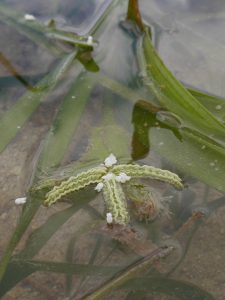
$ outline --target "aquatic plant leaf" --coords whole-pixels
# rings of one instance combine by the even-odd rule
[[[23,84],[19,78],[18,78],[15,76],[2,76],[0,79],[0,88],[3,89],[9,88],[13,86],[17,86]],[[42,79],[42,78],[47,75],[45,74],[41,73],[43,74],[33,75],[20,75],[20,76],[26,84],[23,85],[26,85],[27,87],[27,84],[33,87],[35,84],[36,83]]]
[[[134,128],[132,140],[132,158],[135,160],[140,159],[148,155],[150,148],[149,130],[153,127],[164,128],[171,130],[178,139],[181,139],[178,128],[174,127],[171,125],[161,121],[157,119],[157,114],[160,110],[160,108],[152,105],[151,103],[146,101],[140,100],[134,105],[132,117],[132,121]]]
[[[93,161],[101,159],[103,161],[105,157],[107,157],[111,153],[115,154],[117,158],[120,158],[128,160],[130,155],[129,152],[128,134],[123,128],[110,122],[108,124],[107,120],[106,120],[102,122],[102,126],[94,128],[92,132],[88,150],[82,157],[81,161]]]
[[[74,204],[68,208],[53,215],[49,217],[49,219],[40,227],[33,232],[28,239],[24,248],[18,255],[20,259],[32,258],[35,255],[41,250],[43,246],[45,246],[48,241],[59,228],[66,222],[80,209],[86,204],[93,199],[96,193],[90,191],[88,193],[80,192],[74,193],[73,197],[75,198]]]
[[[8,244],[4,254],[0,262],[0,282],[6,270],[6,269],[14,250],[19,242],[22,236],[32,220],[34,216],[38,210],[42,202],[42,196],[39,192],[34,196],[28,197],[27,202],[22,214],[21,215],[19,221],[15,230]]]
[[[46,223],[34,231],[28,239],[24,248],[20,253],[16,255],[16,259],[24,260],[26,259],[30,259],[37,254],[48,241],[57,230],[75,213],[87,203],[94,198],[94,192],[85,194],[77,193],[77,201],[70,207],[63,211],[58,212],[49,218]],[[24,232],[27,228],[38,209],[39,208],[44,197],[40,196],[45,192],[41,191],[41,192],[35,194],[35,198],[33,201],[29,201],[22,215],[15,231],[3,257],[0,263],[0,277],[1,275],[4,282],[4,276],[5,270],[7,273],[7,266],[13,251],[18,243]],[[24,278],[22,273],[17,273],[14,269],[16,283],[20,281]]]
[[[47,36],[43,34],[45,31],[47,27],[46,25],[42,24],[36,20],[32,21],[33,22],[28,22],[25,20],[23,15],[19,14],[13,9],[10,6],[3,3],[0,3],[0,11],[1,21],[9,26],[13,27],[16,30],[27,37],[39,46],[41,46],[46,49],[47,49],[54,54],[58,55],[62,53],[62,49],[61,51],[58,46],[57,48],[53,40],[50,40]]]
[[[50,272],[66,274],[73,274],[77,276],[107,276],[112,275],[120,270],[121,266],[119,267],[114,266],[110,267],[91,265],[86,265],[71,263],[60,262],[38,261],[33,260],[13,259],[10,263],[6,273],[4,277],[0,283],[0,297],[6,293],[18,283],[23,279],[35,272],[39,271],[46,272]]]
[[[35,19],[31,21],[25,19],[23,15],[17,13],[13,10],[7,5],[0,3],[0,12],[1,20],[8,25],[13,27],[16,30],[25,35],[39,46],[39,45],[43,46],[55,54],[60,54],[65,52],[65,47],[61,46],[57,42],[68,44],[71,46],[92,50],[94,46],[96,46],[98,42],[94,41],[90,44],[88,41],[88,37],[78,35],[77,33],[71,31],[59,29],[54,26],[49,26]],[[71,47],[67,50],[71,51]]]
[[[193,96],[197,98],[200,103],[204,106],[214,115],[224,123],[225,119],[225,99],[221,97],[215,96],[217,95],[208,94],[198,90],[194,89],[189,89],[189,91]]]
[[[73,136],[79,124],[82,115],[90,95],[94,82],[90,77],[84,77],[83,78],[81,74],[76,80],[72,87],[65,98],[58,114],[49,133],[45,143],[44,148],[40,157],[39,166],[42,171],[48,172],[53,170],[58,167],[62,159],[63,159],[68,146],[70,144],[72,136]]]
[[[97,72],[99,71],[99,67],[93,58],[90,50],[79,50],[77,55],[76,57],[85,68],[87,71],[92,72]]]
[[[185,130],[180,131],[182,137],[182,141],[180,141],[172,134],[168,130],[162,129],[158,130],[153,128],[150,133],[151,146],[163,157],[165,157],[169,162],[177,167],[181,171],[194,177],[223,192],[225,192],[225,184],[224,180],[225,172],[225,149],[201,135],[194,134],[196,132]]]
[[[129,101],[134,104],[139,100],[141,99],[145,99],[146,97],[146,95],[140,91],[133,90],[125,85],[121,83],[116,80],[104,75],[97,73],[99,74],[96,74],[95,78],[98,83],[104,87],[109,89],[114,93]],[[148,100],[153,100],[153,96],[151,97],[148,93]]]
[[[140,91],[133,90],[117,81],[105,75],[100,74],[96,74],[95,78],[98,83],[105,87],[109,89],[120,96],[124,99],[136,105],[137,101],[148,103],[149,108],[151,105],[153,109],[147,109],[153,112],[157,112],[157,109],[163,109],[163,106],[156,102],[155,96],[150,93],[147,95]],[[192,88],[186,87],[189,92],[204,106],[214,115],[221,121],[225,121],[225,98],[220,97],[197,90]]]
[[[173,251],[173,247],[159,247],[153,251],[147,256],[139,260],[135,263],[124,270],[117,274],[112,278],[94,291],[89,292],[88,294],[84,296],[86,300],[100,300],[111,291],[120,287],[130,279],[144,273],[145,272],[151,268],[155,261],[162,258],[167,256]]]
[[[151,292],[169,295],[173,297],[177,297],[177,299],[182,300],[216,300],[213,296],[206,291],[194,284],[179,280],[161,277],[157,278],[152,277],[146,278],[148,277],[137,278],[131,279],[124,284],[121,288],[129,288],[133,290],[140,290],[140,291],[144,290],[150,293]]]
[[[175,77],[168,69],[158,55],[153,46],[147,29],[144,36],[139,38],[138,51],[139,62],[145,84],[156,97],[161,105],[166,108],[171,112],[176,114],[182,121],[184,127],[189,127],[201,132],[203,134],[211,135],[223,141],[225,140],[225,126],[215,117],[194,97],[188,91]]]
[[[35,86],[36,91],[27,91],[24,96],[18,99],[11,109],[4,113],[3,117],[0,120],[0,137],[1,135],[0,144],[0,152],[4,150],[4,149],[8,144],[16,135],[20,130],[20,129],[26,122],[30,118],[33,113],[48,94],[56,85],[71,65],[76,55],[76,52],[66,55],[50,73]]]
[[[224,165],[225,161],[225,151],[223,147],[207,137],[203,135],[198,134],[198,132],[179,127],[179,124],[173,126],[165,123],[157,119],[156,114],[151,112],[151,105],[145,101],[139,101],[134,108],[134,113],[135,117],[134,122],[134,131],[132,144],[133,157],[141,157],[137,155],[147,154],[146,149],[146,145],[149,143],[154,150],[155,150],[168,161],[173,164],[182,172],[189,174],[198,179],[221,191],[225,191],[225,185],[223,179],[225,175],[225,169]],[[137,153],[136,144],[137,143],[139,147]],[[140,131],[136,131],[138,127]]]

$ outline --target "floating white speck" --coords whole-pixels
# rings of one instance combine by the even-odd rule
[[[204,150],[206,147],[205,145],[204,145],[200,148]]]
[[[164,142],[160,142],[159,145],[159,146],[163,146],[164,144]]]
[[[102,176],[102,180],[103,179],[106,181],[108,181],[116,177],[115,176],[113,173],[107,173],[106,175]]]
[[[216,110],[221,110],[222,108],[222,106],[220,105],[216,105],[215,109],[216,107]]]
[[[76,96],[73,95],[72,98],[75,99],[76,99]]]
[[[92,44],[93,46],[93,37],[92,36],[88,36],[87,43],[87,44],[91,46]]]
[[[210,162],[209,165],[213,167],[214,165],[215,167],[215,163],[214,162]]]
[[[112,213],[107,213],[106,216],[106,220],[108,224],[112,224],[113,222],[113,220]]]
[[[99,182],[95,188],[96,191],[100,192],[103,188],[104,185],[101,181],[100,184]]]
[[[128,181],[132,178],[126,174],[122,172],[117,176],[116,175],[115,179],[117,182],[124,183],[127,181]]]
[[[28,21],[32,21],[36,19],[35,16],[34,16],[30,14],[25,14],[24,17],[24,19]]]
[[[16,198],[15,200],[15,204],[19,205],[27,203],[26,202],[27,198],[26,197],[22,197],[20,198]]]
[[[106,167],[110,167],[118,162],[117,161],[117,160],[114,154],[111,153],[105,160],[104,163]]]

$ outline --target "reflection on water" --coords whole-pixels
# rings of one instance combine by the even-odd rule
[[[0,292],[4,299],[75,299],[106,282],[110,294],[115,274],[126,283],[126,288],[109,295],[108,299],[141,299],[148,296],[157,299],[213,299],[209,293],[219,300],[224,300],[224,225],[224,176],[225,170],[223,146],[211,136],[200,134],[196,128],[188,128],[177,115],[162,108],[155,97],[143,86],[138,65],[137,40],[130,27],[127,32],[120,24],[126,17],[127,1],[105,1],[19,1],[8,0],[0,5],[1,24],[0,69],[0,126],[2,151],[0,161],[0,255],[2,257],[14,228],[18,229],[15,245],[20,239],[20,233],[24,233],[0,285]],[[224,96],[224,42],[222,38],[213,34],[217,29],[219,36],[224,21],[222,1],[153,1],[141,0],[140,4],[144,19],[153,29],[156,45],[166,64],[183,83]],[[183,191],[177,191],[167,184],[153,180],[134,180],[124,187],[132,226],[106,224],[103,197],[94,190],[95,185],[66,196],[62,201],[50,208],[38,207],[48,191],[65,179],[102,163],[110,153],[115,153],[120,164],[135,161],[141,164],[151,165],[177,173],[183,179],[185,187]],[[60,42],[46,38],[45,30],[59,30],[76,32],[86,36],[93,34],[98,43],[92,48],[84,46],[72,55],[75,48],[73,43]],[[192,94],[222,121],[225,115],[223,99],[189,89]],[[14,199],[26,195],[33,201],[19,221],[21,209],[14,204]],[[22,18],[25,13],[33,14],[38,20],[27,24]],[[32,180],[34,185],[29,196],[27,192]],[[139,292],[138,286],[147,289]],[[12,137],[6,143],[7,135]],[[161,86],[160,94],[165,89]],[[149,277],[145,276],[147,269]]]

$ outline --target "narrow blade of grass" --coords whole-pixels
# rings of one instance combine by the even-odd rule
[[[103,299],[104,296],[111,292],[111,291],[120,287],[130,279],[139,275],[142,274],[148,270],[157,259],[167,256],[174,249],[172,248],[158,248],[143,259],[141,259],[136,263],[124,271],[120,272],[120,273],[115,275],[114,277],[104,284],[99,288],[80,299],[91,300],[98,300]]]
[[[152,277],[147,278],[141,277],[143,278],[136,278],[130,280],[121,287],[124,288],[129,288],[133,290],[140,290],[140,291],[144,290],[149,293],[149,292],[160,293],[174,297],[181,300],[191,300],[189,299],[196,300],[216,300],[213,296],[204,290],[193,284],[184,281],[166,278],[161,277],[157,278],[150,278]]]
[[[54,122],[46,141],[39,163],[39,168],[42,170],[47,171],[58,167],[65,154],[67,148],[70,143],[71,139],[75,132],[90,95],[94,82],[90,77],[83,77],[80,75],[65,98],[60,110]]]
[[[0,152],[4,150],[4,149],[8,144],[16,135],[20,130],[20,129],[26,122],[32,114],[49,93],[56,85],[60,80],[71,65],[76,55],[76,52],[74,52],[65,56],[58,64],[53,71],[36,85],[36,91],[34,92],[29,91],[25,93],[26,94],[17,100],[17,101],[10,110],[6,112],[0,120],[0,137],[1,135],[0,144]]]
[[[17,284],[20,280],[25,278],[33,273],[38,271],[47,272],[51,272],[64,274],[68,274],[80,276],[107,276],[112,275],[116,272],[118,272],[121,267],[109,267],[90,265],[77,264],[73,263],[57,262],[39,261],[31,260],[27,260],[15,259],[10,263],[4,278],[0,283],[0,297],[1,297]]]

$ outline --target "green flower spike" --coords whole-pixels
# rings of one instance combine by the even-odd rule
[[[71,177],[64,181],[62,181],[60,185],[54,187],[51,191],[47,193],[44,203],[48,206],[56,202],[69,193],[82,189],[91,184],[97,183],[95,190],[98,192],[103,191],[103,194],[107,210],[107,223],[125,224],[129,223],[130,217],[127,208],[126,198],[122,188],[122,184],[128,181],[132,178],[149,178],[163,181],[168,183],[179,189],[183,188],[182,182],[179,176],[169,171],[145,165],[129,164],[120,164],[116,165],[117,161],[116,157],[112,153],[104,160],[104,165],[90,169],[87,171]]]

